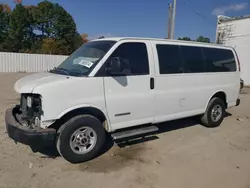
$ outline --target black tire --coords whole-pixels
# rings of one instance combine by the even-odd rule
[[[215,127],[218,127],[222,122],[225,116],[225,103],[219,98],[215,97],[211,99],[207,107],[205,114],[201,117],[201,121],[202,125],[205,125],[203,126],[211,128]],[[217,105],[221,107],[222,111],[222,113],[219,119],[215,121],[212,117],[212,112],[214,107],[217,106]]]
[[[103,147],[105,143],[106,137],[106,132],[102,125],[102,123],[96,118],[90,115],[79,115],[72,118],[62,125],[58,131],[58,135],[56,145],[59,153],[63,158],[72,163],[79,163],[83,162],[88,161],[94,158],[99,154]],[[78,129],[82,127],[88,127],[92,128],[95,132],[97,137],[96,143],[92,149],[88,152],[84,154],[80,154],[75,152],[71,149],[70,142],[71,135]]]

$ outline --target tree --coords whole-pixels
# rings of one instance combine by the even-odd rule
[[[63,7],[58,4],[55,4],[46,0],[40,3],[39,2],[37,6],[31,5],[22,6],[22,0],[13,0],[16,4],[14,9],[10,14],[7,10],[5,5],[0,6],[0,49],[7,49],[6,46],[8,46],[8,51],[17,52],[45,53],[54,54],[62,54],[68,55],[72,53],[76,49],[85,42],[87,42],[87,35],[81,35],[77,32],[76,25],[72,17]],[[6,45],[3,41],[6,41]]]
[[[178,40],[191,41],[192,41],[189,37],[185,37],[181,38],[179,36]]]
[[[0,45],[0,51],[4,51],[9,50],[6,47],[6,41],[8,36],[9,24],[8,25],[9,21],[9,17],[10,13],[11,10],[9,6],[5,4],[0,4],[0,42],[1,40]]]
[[[37,6],[25,6],[25,8],[29,11],[30,17],[30,25],[31,31],[30,36],[32,36],[32,45],[29,50],[29,52],[34,53],[48,53],[50,54],[55,52],[49,48],[50,49],[45,48],[48,47],[52,42],[55,43],[55,40],[50,40],[50,38],[55,39],[55,31],[53,27],[53,17],[55,13],[54,8],[54,4],[48,1],[39,2]]]
[[[200,42],[209,43],[211,43],[209,38],[201,36],[199,36],[195,41]],[[190,39],[192,38],[186,37],[182,37],[184,38],[178,38],[178,40],[190,41],[194,41],[195,40]]]
[[[40,52],[44,54],[57,54],[58,52],[57,47],[58,49],[58,46],[55,39],[51,38],[45,38],[42,43]]]
[[[98,39],[106,38],[104,36],[99,36]]]
[[[81,37],[84,43],[88,42],[88,38],[87,40],[88,34],[84,33],[80,35],[82,36]]]
[[[199,36],[196,40],[197,42],[210,43],[211,43],[209,38],[201,36]]]
[[[32,12],[32,16],[34,19],[34,29],[36,32],[37,37],[38,37],[42,40],[47,37],[55,37],[56,32],[54,27],[55,17],[56,16],[55,5],[52,3],[48,1],[43,1],[38,4],[36,8],[34,8]]]
[[[81,45],[83,44],[82,38],[81,37],[79,33],[77,32],[76,25],[72,17],[63,7],[58,4],[55,4],[55,12],[53,26],[55,30],[55,33],[56,39],[60,41],[59,43],[63,45],[61,48],[64,49],[64,53],[67,54],[71,54],[77,48]]]
[[[181,38],[179,36],[178,40],[191,41],[192,41],[189,37],[185,37]]]
[[[37,7],[32,14],[34,18],[35,22],[35,26],[34,30],[37,36],[37,40],[41,41],[41,51],[44,53],[51,52],[54,54],[64,54],[68,55],[72,53],[76,49],[84,42],[79,34],[76,29],[76,25],[72,17],[63,7],[58,4],[54,4],[48,1],[44,1],[39,3]],[[53,43],[53,46],[57,46],[57,51],[46,48],[51,44]]]
[[[35,14],[38,8],[37,7],[37,6],[30,5],[26,5],[25,8],[28,12],[29,18],[29,26],[27,31],[28,33],[28,39],[30,42],[29,49],[24,50],[26,51],[20,50],[23,52],[32,53],[36,53],[38,49],[40,49],[42,41],[39,36],[37,32],[38,31],[36,27],[37,25]],[[22,0],[18,0],[20,1]]]
[[[13,52],[20,52],[29,49],[32,43],[32,37],[30,36],[31,32],[32,34],[30,26],[31,17],[28,10],[21,4],[17,4],[10,16],[9,29],[8,41],[11,48]]]

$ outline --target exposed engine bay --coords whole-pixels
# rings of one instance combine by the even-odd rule
[[[21,98],[20,102],[19,113],[17,113],[21,116],[20,118],[21,122],[19,122],[26,125],[24,126],[30,127],[28,128],[35,129],[40,128],[40,123],[41,117],[43,114],[42,107],[41,96],[37,94],[21,94]]]

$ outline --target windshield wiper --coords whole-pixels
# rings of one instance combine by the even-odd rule
[[[55,68],[49,71],[52,73],[56,73],[57,71],[62,72],[67,75],[70,75],[68,70],[64,68]]]
[[[71,75],[76,76],[87,76],[83,73],[74,71],[70,71]]]

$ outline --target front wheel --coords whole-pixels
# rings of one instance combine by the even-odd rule
[[[58,151],[63,158],[72,163],[79,163],[87,161],[92,159],[98,155],[103,147],[106,137],[106,133],[100,121],[96,118],[92,116],[88,115],[80,115],[75,117],[74,117],[67,121],[59,130],[59,134],[57,140],[56,146]]]
[[[205,113],[201,118],[201,121],[204,126],[209,127],[215,127],[219,126],[222,122],[224,118],[225,114],[225,104],[220,98],[214,97],[216,98],[212,98],[209,103],[207,109]]]

